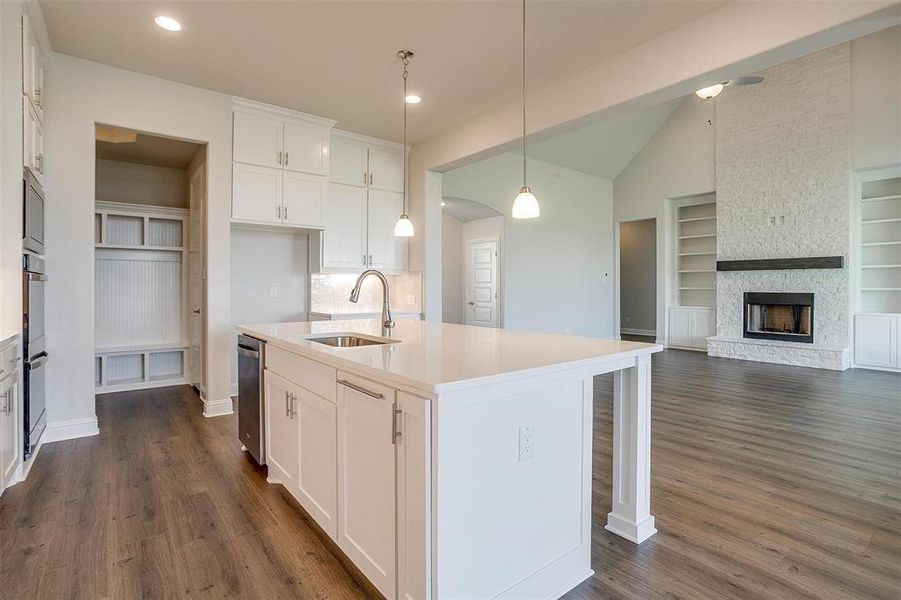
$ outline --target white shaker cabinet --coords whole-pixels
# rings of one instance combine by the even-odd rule
[[[233,221],[316,229],[324,228],[324,209],[327,202],[329,161],[329,133],[334,121],[243,100],[236,101],[233,116],[233,172],[232,217]]]
[[[368,218],[367,222],[369,266],[382,270],[391,271],[403,270],[405,262],[406,238],[399,238],[394,235],[394,229],[396,221],[403,210],[403,195],[400,193],[375,189],[369,189]]]
[[[13,482],[19,459],[19,438],[17,434],[17,417],[19,358],[19,346],[17,336],[0,345],[0,493]]]
[[[313,247],[314,252],[321,249],[320,266],[325,269],[360,269],[367,265],[367,232],[366,225],[367,203],[367,192],[365,188],[334,183],[329,186],[329,200],[325,210],[325,228],[327,233],[321,234],[321,247]]]
[[[300,388],[297,393],[297,407],[299,423],[299,465],[297,483],[297,500],[320,526],[333,540],[337,538],[338,531],[337,508],[337,408],[336,403]]]
[[[34,110],[39,119],[43,121],[44,73],[44,61],[43,54],[37,43],[37,37],[32,30],[29,18],[26,13],[22,20],[22,68],[23,94]]]
[[[369,148],[369,184],[372,189],[383,190],[403,193],[403,151],[388,150],[380,148]]]
[[[715,309],[704,307],[670,307],[668,327],[668,346],[688,349],[707,350],[707,338],[715,335],[716,322],[715,321]]]
[[[44,170],[44,131],[43,126],[31,102],[25,102],[23,109],[23,163],[35,176],[39,182],[43,182]]]
[[[396,572],[395,433],[395,391],[371,381],[340,372],[338,372],[338,546],[385,597],[391,600],[397,597]]]
[[[290,490],[295,490],[298,474],[298,440],[299,430],[296,419],[297,411],[297,387],[283,377],[267,369],[264,374],[264,382],[266,409],[266,462],[268,466],[268,477],[270,482],[280,483]]]
[[[368,146],[359,143],[345,140],[333,135],[330,142],[330,167],[329,180],[334,183],[364,187],[368,185]]]
[[[861,314],[855,315],[854,324],[854,357],[855,366],[883,369],[901,369],[901,360],[899,353],[901,346],[901,315],[888,314]]]

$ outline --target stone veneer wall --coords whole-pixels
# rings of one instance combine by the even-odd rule
[[[850,98],[851,71],[850,44],[844,44],[765,70],[763,83],[753,86],[727,88],[716,100],[717,260],[808,257],[836,255],[849,256],[852,178],[850,146],[851,125]],[[708,352],[712,355],[838,369],[847,368],[849,361],[850,277],[848,268],[838,269],[717,272],[717,336],[709,340]],[[742,293],[746,291],[814,292],[814,344],[802,344],[743,339],[742,334]]]

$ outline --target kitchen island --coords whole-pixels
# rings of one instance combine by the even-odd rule
[[[240,332],[265,341],[265,438],[269,481],[284,485],[318,524],[379,591],[387,598],[557,598],[591,575],[591,516],[593,376],[614,372],[613,503],[605,528],[638,544],[656,532],[650,510],[650,416],[651,354],[663,349],[659,345],[415,321],[399,320],[387,344],[379,320],[239,325]],[[366,344],[337,348],[321,342]],[[334,340],[351,334],[356,340]]]

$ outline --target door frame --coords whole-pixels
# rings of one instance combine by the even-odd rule
[[[504,282],[503,249],[502,244],[503,236],[497,235],[495,236],[481,237],[464,240],[463,246],[465,271],[464,278],[463,297],[461,298],[463,314],[463,322],[466,323],[466,313],[469,294],[471,289],[469,264],[468,262],[469,254],[468,249],[470,244],[489,242],[496,242],[497,261],[497,328],[504,328]]]
[[[614,276],[614,317],[613,321],[614,331],[614,339],[621,340],[621,334],[621,225],[642,221],[653,220],[655,224],[654,242],[655,246],[655,287],[659,287],[659,275],[661,267],[659,253],[659,232],[660,222],[657,216],[643,217],[614,222],[614,262],[613,266]],[[655,293],[655,321],[659,320],[660,289]],[[656,331],[660,332],[660,324],[656,322]],[[658,332],[655,343],[659,342],[660,337]]]

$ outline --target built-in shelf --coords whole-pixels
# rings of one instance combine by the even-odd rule
[[[716,255],[716,207],[714,195],[707,195],[686,201],[677,201],[674,206],[675,236],[675,253],[677,257],[677,277],[676,285],[677,304],[681,307],[694,306],[708,309],[714,307],[715,301],[716,279],[715,265]]]
[[[889,195],[863,198],[860,200],[865,203],[872,202],[878,202],[892,200],[901,200],[901,194],[893,194]]]
[[[901,216],[896,218],[872,219],[862,220],[862,224],[866,225],[871,224],[890,223],[897,222],[901,222]]]
[[[157,246],[141,245],[119,244],[112,244],[96,243],[94,248],[125,250],[137,250],[166,251],[181,252],[185,249],[181,246],[176,247],[172,246]]]
[[[901,177],[897,168],[876,174],[867,174],[860,185],[860,204],[857,211],[859,217],[857,234],[859,253],[859,268],[855,281],[858,290],[856,311],[861,312],[892,314],[901,311],[901,255]]]

